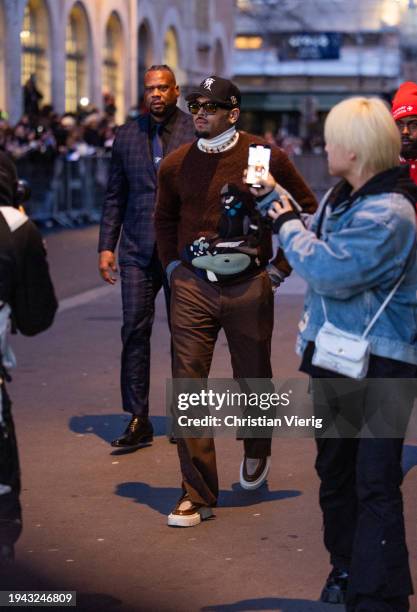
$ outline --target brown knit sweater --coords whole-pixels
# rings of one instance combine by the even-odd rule
[[[251,143],[268,144],[263,139],[241,131],[238,142],[233,148],[221,153],[204,153],[198,149],[196,142],[184,145],[166,157],[161,164],[158,175],[158,193],[155,220],[158,253],[164,267],[174,260],[181,259],[181,253],[185,246],[201,236],[210,236],[216,234],[221,212],[220,191],[225,184],[233,184],[240,188],[248,208],[254,208],[254,203],[248,187],[242,181],[243,171],[247,166],[248,148]],[[271,153],[270,172],[281,185],[289,191],[307,213],[313,213],[317,206],[316,199],[284,152],[274,146]],[[261,247],[261,259],[265,264],[272,257],[271,237],[270,232],[266,232]],[[273,262],[284,274],[289,274],[291,270],[281,251]]]

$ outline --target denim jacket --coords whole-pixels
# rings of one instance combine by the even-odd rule
[[[308,341],[315,341],[316,336],[325,319],[321,301],[323,296],[326,306],[328,320],[342,330],[361,335],[401,275],[405,272],[405,279],[371,330],[368,336],[372,354],[410,363],[417,364],[417,270],[416,247],[416,216],[412,206],[417,200],[410,186],[410,193],[400,188],[395,180],[391,188],[386,186],[379,190],[375,178],[368,182],[372,188],[363,188],[334,207],[330,205],[331,193],[325,197],[313,219],[310,229],[306,229],[300,219],[290,218],[280,226],[279,241],[290,264],[308,284],[303,315],[300,322],[296,348],[298,355],[303,353]],[[379,175],[393,179],[397,176],[393,169]]]

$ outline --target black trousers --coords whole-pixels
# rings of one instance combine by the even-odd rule
[[[0,545],[12,545],[18,538],[21,532],[22,527],[21,508],[19,499],[20,491],[20,472],[16,436],[11,410],[11,403],[5,388],[5,384],[1,384],[2,420],[0,423]]]
[[[403,439],[322,439],[317,441],[318,453],[316,466],[321,482],[319,498],[324,520],[324,540],[332,565],[350,572],[348,601],[354,606],[367,596],[373,602],[371,607],[362,609],[372,612],[385,610],[385,600],[407,596],[413,592],[405,536],[402,498],[400,488],[402,480],[401,459]],[[396,608],[386,608],[391,612],[397,612]]]
[[[361,439],[347,438],[322,438],[317,440],[317,453],[316,469],[321,481],[319,498],[324,521],[324,543],[329,552],[332,565],[349,572],[348,600],[347,609],[353,612],[402,612],[409,609],[408,597],[413,591],[406,544],[401,487],[403,477],[401,463],[403,438],[370,437]],[[406,380],[394,379],[388,380],[370,380],[368,385],[359,384],[356,398],[349,396],[357,412],[361,404],[376,428],[375,407],[380,408],[384,427],[392,425],[404,430],[413,405],[413,385]],[[347,411],[346,398],[330,392],[331,380],[313,379],[313,394],[315,406],[321,414],[327,398],[331,397],[327,407],[330,412]],[[416,370],[413,365],[402,375],[411,377]],[[402,373],[397,370],[391,376],[398,376]]]
[[[149,409],[150,362],[150,342],[155,310],[155,300],[159,291],[163,286],[169,318],[169,289],[163,269],[155,250],[150,264],[145,268],[134,265],[127,265],[121,266],[121,283],[122,289],[123,323],[121,334],[123,347],[121,358],[121,389],[123,410],[137,416],[148,417]]]

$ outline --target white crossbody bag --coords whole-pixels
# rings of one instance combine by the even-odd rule
[[[390,301],[405,278],[405,274],[403,274],[384,301],[371,321],[361,336],[344,331],[334,325],[328,320],[326,306],[322,296],[321,300],[325,318],[325,322],[320,329],[315,340],[315,349],[312,360],[313,365],[329,370],[354,379],[361,379],[365,378],[368,370],[370,351],[370,344],[367,338],[370,331]]]

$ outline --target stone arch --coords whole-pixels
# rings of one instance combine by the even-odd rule
[[[102,77],[102,90],[105,106],[110,104],[110,98],[114,99],[114,103],[116,110],[116,120],[119,124],[123,122],[125,114],[124,68],[126,59],[125,60],[124,28],[118,11],[112,11],[107,20],[105,26],[103,52]]]
[[[175,28],[171,26],[166,30],[164,38],[163,63],[169,65],[176,72],[180,66],[180,58],[178,40],[178,36]]]
[[[88,14],[84,5],[80,0],[77,0],[71,7],[67,15],[65,45],[66,54],[65,85],[65,110],[68,112],[75,112],[81,101],[91,101],[92,83],[93,53],[92,50],[92,36],[90,22]]]
[[[226,77],[227,79],[231,74],[231,67],[232,49],[224,28],[223,24],[215,23],[213,30],[213,42],[214,40],[213,49],[212,62],[213,70],[217,75]]]
[[[143,88],[144,73],[151,65],[155,63],[154,38],[151,25],[148,19],[144,18],[140,24],[138,30],[138,99],[140,104],[142,100],[144,91]]]
[[[41,93],[43,97],[39,102],[44,105],[51,102],[51,49],[50,38],[51,28],[49,8],[45,0],[27,0],[24,6],[24,10],[20,34],[21,52],[21,83],[24,87],[31,76],[34,75],[37,90]]]
[[[178,11],[174,7],[170,7],[167,11],[160,31],[164,34],[161,36],[162,46],[161,53],[162,63],[167,63],[175,72],[178,84],[182,85],[187,82],[187,78],[185,56],[183,44],[183,40],[186,35],[183,29]],[[171,65],[174,61],[176,65]]]
[[[223,75],[225,71],[225,61],[223,49],[221,42],[217,39],[214,46],[213,63],[213,70],[216,75]]]

